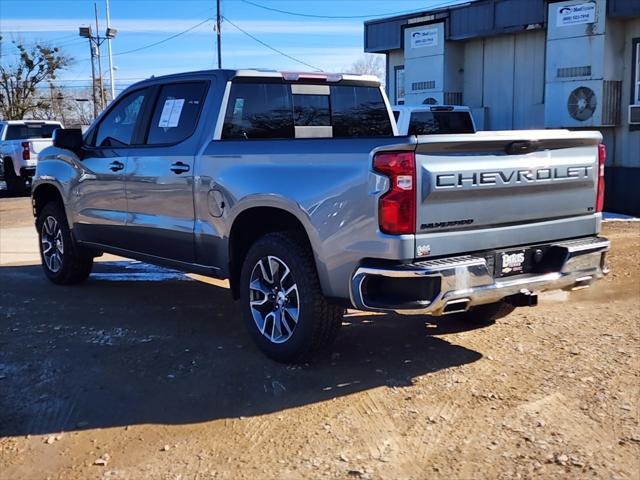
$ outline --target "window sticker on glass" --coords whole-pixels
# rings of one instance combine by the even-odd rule
[[[165,101],[158,125],[158,127],[164,128],[168,128],[177,127],[179,122],[180,116],[184,105],[185,99],[175,99],[169,98]]]

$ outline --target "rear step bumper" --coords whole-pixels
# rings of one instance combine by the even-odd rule
[[[392,267],[362,266],[353,275],[350,288],[351,301],[356,308],[371,311],[392,311],[403,314],[422,314],[441,315],[466,311],[472,306],[496,302],[510,296],[517,305],[536,304],[535,294],[542,291],[559,289],[574,290],[588,287],[593,281],[601,278],[608,273],[604,257],[610,246],[610,241],[602,237],[589,237],[581,239],[555,242],[547,246],[554,249],[555,255],[560,254],[559,268],[551,272],[522,274],[510,277],[494,278],[486,257],[469,255],[445,258]]]

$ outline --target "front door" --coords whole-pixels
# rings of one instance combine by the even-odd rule
[[[97,243],[110,246],[125,248],[126,242],[123,235],[127,212],[124,177],[128,160],[128,149],[134,137],[135,131],[139,124],[140,115],[148,90],[142,89],[128,94],[113,105],[89,135],[83,157],[80,163],[82,167],[78,182],[73,192],[71,201],[76,203],[71,210],[78,213],[73,219],[75,236],[81,241]]]
[[[193,192],[194,172],[194,160],[198,145],[193,136],[207,87],[207,82],[183,82],[160,85],[145,134],[143,144],[130,149],[125,178],[125,184],[128,209],[126,224],[127,236],[130,249],[145,254],[177,261],[195,263],[194,229],[195,221]]]

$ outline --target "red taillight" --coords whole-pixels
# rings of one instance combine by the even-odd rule
[[[373,166],[374,170],[389,177],[390,185],[389,190],[379,198],[379,225],[382,232],[390,234],[408,234],[415,233],[416,225],[416,187],[415,156],[413,152],[378,153],[374,158]]]
[[[29,142],[22,142],[21,145],[23,150],[22,151],[22,156],[23,160],[29,160],[30,158],[30,147]]]
[[[606,158],[606,146],[603,144],[599,144],[598,147],[598,184],[597,191],[596,208],[596,212],[602,212],[604,205],[605,183],[604,175]]]

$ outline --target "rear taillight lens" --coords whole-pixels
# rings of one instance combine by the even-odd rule
[[[389,190],[379,198],[379,225],[382,232],[389,234],[410,234],[415,233],[416,225],[416,183],[415,156],[414,152],[378,153],[374,158],[373,166],[374,170],[388,177],[390,182]]]
[[[606,146],[603,144],[599,144],[598,147],[598,184],[597,191],[596,208],[596,212],[602,212],[604,205],[605,183],[604,175],[606,158]]]
[[[21,143],[22,149],[22,156],[23,160],[29,160],[30,158],[30,147],[29,142],[23,142]]]

